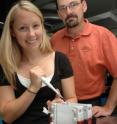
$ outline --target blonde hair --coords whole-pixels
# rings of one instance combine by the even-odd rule
[[[18,65],[20,61],[21,56],[21,52],[20,47],[17,42],[15,38],[12,37],[11,32],[11,27],[13,23],[14,19],[17,9],[22,9],[35,13],[40,19],[42,23],[43,33],[42,39],[42,43],[41,43],[39,48],[42,53],[48,53],[53,51],[50,44],[49,39],[49,38],[44,27],[44,20],[42,15],[39,9],[29,1],[25,0],[22,0],[13,6],[10,10],[6,18],[6,19],[3,30],[1,37],[0,46],[0,61],[1,67],[2,67],[6,77],[10,84],[13,86],[15,85],[15,72],[17,72]]]

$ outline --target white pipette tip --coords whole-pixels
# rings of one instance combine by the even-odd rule
[[[45,84],[55,92],[59,97],[63,99],[63,97],[58,90],[56,90],[53,86],[53,85],[46,81],[45,77],[41,77],[42,82]]]

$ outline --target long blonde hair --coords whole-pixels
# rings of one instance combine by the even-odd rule
[[[24,9],[31,12],[35,13],[40,19],[42,23],[43,33],[42,40],[42,44],[41,42],[40,48],[39,48],[42,53],[48,53],[53,51],[50,44],[49,39],[49,38],[44,27],[44,20],[42,15],[39,9],[33,4],[29,1],[25,0],[22,0],[13,6],[10,10],[6,18],[6,19],[3,30],[1,37],[0,46],[0,61],[1,67],[2,67],[6,77],[10,84],[13,86],[15,85],[15,72],[17,72],[19,61],[20,63],[21,56],[21,52],[20,47],[17,42],[15,38],[12,37],[11,33],[11,29],[14,19],[15,14],[18,8],[19,9]]]

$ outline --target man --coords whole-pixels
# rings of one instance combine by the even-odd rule
[[[103,107],[97,106],[93,107],[94,113],[96,117],[110,115],[113,111],[116,105],[117,101],[117,92],[116,94],[117,86],[117,40],[115,36],[108,30],[103,27],[99,26],[89,23],[87,19],[84,19],[84,14],[87,10],[87,4],[85,0],[57,0],[56,2],[58,13],[60,17],[63,21],[66,27],[53,35],[51,41],[54,49],[60,51],[61,51],[67,55],[70,60],[71,63],[74,71],[75,78],[76,94],[77,92],[78,101],[84,103],[90,103],[94,105],[100,105],[99,103],[99,99],[100,95],[104,92],[105,87],[105,83],[106,69],[110,72],[114,79],[113,80],[111,89],[106,103]]]

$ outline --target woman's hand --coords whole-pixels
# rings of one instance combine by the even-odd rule
[[[59,98],[61,97],[56,96],[54,100],[50,101],[49,99],[47,102],[48,109],[50,112],[51,107],[53,103],[63,103],[64,102],[63,99]]]
[[[39,88],[40,89],[42,85],[41,77],[44,76],[44,72],[43,71],[39,66],[36,66],[32,68],[29,73],[30,73],[31,84],[29,88],[33,91],[38,92]]]
[[[48,108],[49,112],[53,103],[63,103],[64,101],[59,97],[60,98],[55,98],[55,99],[51,101],[49,100],[48,99],[47,103]]]

